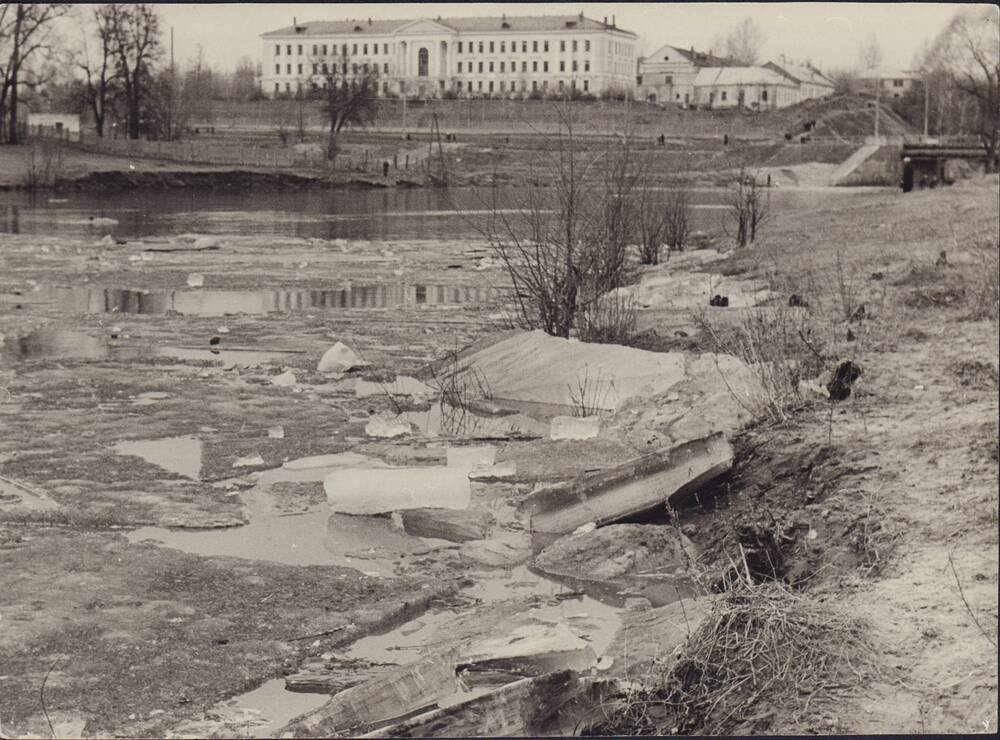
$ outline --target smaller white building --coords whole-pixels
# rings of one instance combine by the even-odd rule
[[[833,95],[835,88],[834,82],[810,65],[796,65],[783,61],[777,62],[768,62],[764,67],[784,76],[799,86],[798,102],[827,97]]]
[[[29,113],[27,121],[29,135],[36,136],[45,136],[71,140],[79,140],[81,127],[79,114],[57,113]]]
[[[692,48],[684,49],[669,45],[664,45],[651,54],[640,59],[638,65],[637,82],[638,98],[652,102],[671,103],[686,107],[695,103],[694,80],[700,69],[708,67],[724,67],[734,64],[731,60],[696,51]]]
[[[874,93],[877,84],[881,84],[881,98],[901,98],[921,79],[917,72],[888,68],[883,68],[879,70],[871,70],[861,73],[858,78],[860,89]]]
[[[781,108],[798,103],[799,92],[798,85],[787,77],[765,67],[706,67],[698,70],[694,82],[697,105],[711,109],[744,108],[754,110]]]

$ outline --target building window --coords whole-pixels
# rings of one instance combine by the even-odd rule
[[[378,44],[373,44],[372,47],[372,54],[374,55],[378,55]]]
[[[722,91],[721,94],[721,99],[722,101],[726,101],[727,99],[727,93],[726,91]]]
[[[457,45],[457,52],[462,54],[463,50],[463,42],[459,41]]]
[[[429,52],[425,47],[418,50],[418,76],[423,77],[428,76],[429,62]]]
[[[346,57],[348,52],[347,51],[347,44],[342,44],[341,49],[341,56]]]
[[[564,81],[559,79],[558,83],[558,87],[560,92],[564,91]]]
[[[538,81],[533,79],[532,84],[532,89],[533,91],[537,91],[538,87]]]
[[[316,56],[318,52],[318,48],[316,44],[312,44],[312,56]]]
[[[589,40],[585,40],[584,45],[584,50],[588,53],[591,49],[591,41]]]
[[[505,63],[504,61],[500,61],[499,66],[499,70],[502,74],[505,70]]]
[[[383,44],[383,54],[386,54],[386,56],[389,52],[389,47],[387,43],[385,44]]]
[[[761,99],[764,103],[768,101],[768,92],[766,89],[762,91],[761,95]]]
[[[578,63],[575,59],[572,62],[572,71],[574,72],[578,71]]]
[[[549,42],[550,41],[546,40],[543,43],[543,51],[548,53],[549,49]]]
[[[489,44],[489,51],[491,54],[494,53],[495,47],[494,41],[490,41]]]
[[[548,61],[544,61],[543,64],[543,72],[548,72],[549,70],[549,65]]]
[[[292,55],[292,46],[293,45],[290,44],[286,45],[286,52],[288,56]]]
[[[469,92],[473,91],[472,90],[473,83],[470,79],[467,83],[467,91]]]
[[[532,51],[537,53],[538,51],[538,41],[536,40],[532,42]]]
[[[363,46],[363,54],[366,55],[368,54],[368,46],[369,45],[365,44]]]
[[[280,64],[276,64],[275,67],[275,74],[280,74]]]
[[[300,62],[297,66],[297,74],[301,75],[303,71],[303,66]]]
[[[297,51],[299,56],[301,56],[303,53],[302,49],[303,49],[302,45],[300,44],[298,45],[297,46]]]
[[[324,44],[323,46],[322,44],[322,55],[327,57],[328,53],[328,45]]]
[[[565,40],[560,40],[560,52],[565,52],[566,50],[566,45]]]
[[[542,85],[543,90],[548,90],[548,80],[543,80]]]
[[[280,44],[279,44],[275,46],[275,56],[280,56],[281,52],[281,48]]]
[[[500,92],[503,92],[505,89],[505,83],[504,81],[500,81],[499,84],[499,88]]]
[[[352,64],[352,74],[357,75],[359,70],[358,65],[358,64],[354,63],[356,64]]]
[[[482,92],[483,88],[483,84],[482,80],[479,80],[477,86],[478,91],[481,92]]]
[[[290,83],[286,82],[285,85],[285,92],[291,92],[291,87]]]
[[[572,44],[572,51],[575,52],[578,50],[578,41],[573,39]]]
[[[286,67],[286,73],[290,75],[292,74],[292,66],[291,64],[287,64]]]
[[[355,42],[352,47],[352,55],[357,55],[358,53],[358,46]]]
[[[480,41],[478,45],[478,51],[481,55],[484,51],[484,42]]]
[[[388,74],[389,72],[389,65],[388,63],[384,63],[383,66],[383,70],[385,74]]]
[[[328,74],[329,70],[328,63],[324,62],[322,64],[322,71],[324,75]]]
[[[494,72],[494,62],[491,61],[487,64],[489,64],[489,72],[492,73]]]
[[[479,73],[483,73],[484,69],[484,63],[479,61],[478,66],[478,71]]]
[[[342,65],[342,75],[346,75],[348,71],[348,65],[345,61]]]
[[[527,41],[522,41],[522,53],[527,53]]]
[[[583,89],[585,92],[589,91],[589,80],[584,79],[586,80],[583,80]]]
[[[559,68],[560,72],[564,72],[565,70],[565,61],[560,61],[559,66],[560,64]]]
[[[904,83],[904,81],[900,79],[898,79],[893,81],[893,86],[896,87],[903,87]]]
[[[585,59],[584,64],[584,71],[589,73],[590,69],[590,61]]]
[[[457,69],[458,75],[462,73],[463,64],[460,60],[457,63]]]
[[[522,72],[527,72],[527,61],[522,61]]]
[[[313,66],[313,73],[314,75],[319,73],[319,64],[317,63],[313,63],[312,68]]]
[[[506,49],[506,42],[501,40],[500,45],[500,53],[505,53]]]
[[[491,94],[494,90],[494,81],[490,80],[488,84],[489,88],[489,91]]]
[[[279,93],[280,91],[280,83],[276,83],[278,82],[274,83],[274,89],[275,93]]]

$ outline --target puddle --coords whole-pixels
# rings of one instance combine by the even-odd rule
[[[199,480],[202,462],[202,441],[189,435],[151,440],[127,441],[116,443],[112,448],[119,454],[137,456],[166,470],[194,480]]]
[[[0,346],[0,360],[22,361],[40,359],[103,359],[109,357],[110,349],[105,339],[91,336],[85,333],[60,329],[40,329],[17,338],[7,337]]]
[[[38,299],[59,304],[64,310],[77,313],[165,314],[169,312],[197,316],[220,316],[228,314],[247,314],[256,315],[276,312],[314,311],[328,309],[375,309],[405,306],[474,304],[497,299],[502,294],[498,289],[479,286],[457,285],[413,285],[404,283],[346,287],[338,290],[199,290],[147,291],[140,290],[78,287],[51,287],[40,289]]]
[[[268,680],[256,689],[222,703],[217,708],[242,710],[246,721],[240,724],[240,730],[236,729],[237,722],[227,723],[227,730],[239,732],[237,736],[253,738],[266,738],[275,737],[278,730],[296,717],[320,707],[330,698],[328,694],[292,692],[285,689],[285,682],[283,678]]]

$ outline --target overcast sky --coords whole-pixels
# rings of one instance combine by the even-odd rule
[[[574,14],[581,12],[594,19],[615,15],[619,27],[639,33],[643,52],[651,52],[663,43],[709,51],[716,39],[745,17],[751,16],[765,32],[764,60],[784,54],[789,60],[811,60],[822,69],[856,66],[859,43],[874,32],[880,42],[885,66],[907,68],[924,38],[932,38],[962,5],[930,3],[733,3],[504,3],[296,4],[164,4],[159,6],[166,27],[174,26],[176,59],[182,63],[193,57],[198,44],[203,46],[208,63],[228,70],[245,54],[258,61],[261,53],[260,33],[291,25],[292,20],[342,20],[350,18],[409,19],[424,17]]]

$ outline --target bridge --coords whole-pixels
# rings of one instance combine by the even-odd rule
[[[938,184],[951,182],[947,164],[949,160],[962,160],[987,163],[987,152],[983,146],[962,142],[934,142],[904,143],[901,150],[901,158],[903,162],[903,175],[902,188],[905,193],[913,189],[914,185],[934,187]],[[995,156],[994,167],[997,165]]]

